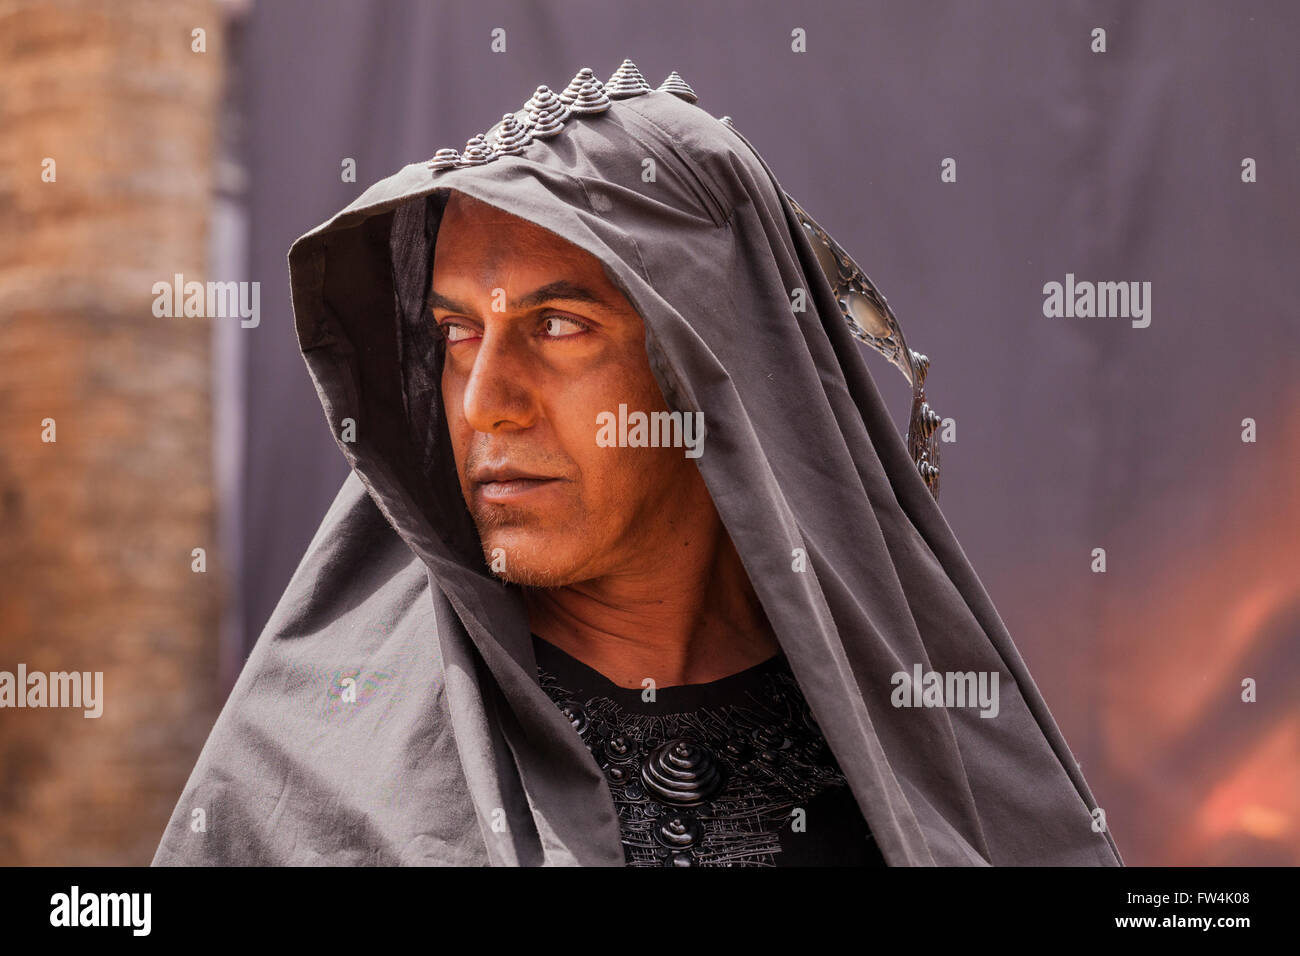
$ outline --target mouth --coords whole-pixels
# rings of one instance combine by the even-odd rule
[[[474,497],[483,503],[492,504],[514,503],[559,485],[565,479],[531,473],[510,467],[476,469],[470,476]]]

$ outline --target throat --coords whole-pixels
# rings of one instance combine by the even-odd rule
[[[705,683],[727,677],[774,657],[781,648],[731,542],[726,538],[717,560],[692,582],[677,575],[674,583],[647,582],[643,585],[624,579],[604,579],[558,588],[524,588],[524,596],[532,632],[623,688],[643,688],[648,678],[658,687]]]

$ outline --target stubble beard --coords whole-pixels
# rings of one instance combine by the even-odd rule
[[[539,524],[536,514],[507,506],[491,506],[475,510],[472,516],[478,530],[484,559],[491,574],[500,580],[523,587],[540,588],[555,588],[577,583],[576,568],[568,564],[558,564],[545,558],[548,550],[544,540],[537,539],[545,534],[540,531],[528,536],[537,543],[530,542],[521,556],[520,548],[510,546],[500,541],[503,531],[508,536],[511,529],[526,531],[530,525]],[[498,568],[493,565],[503,556],[503,567]],[[502,554],[493,554],[499,548]]]

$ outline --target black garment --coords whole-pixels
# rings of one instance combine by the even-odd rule
[[[626,862],[630,866],[886,866],[841,771],[813,718],[783,653],[735,674],[707,683],[656,688],[654,701],[646,702],[641,689],[619,687],[599,672],[533,634],[541,686],[566,715],[604,771],[618,812]]]

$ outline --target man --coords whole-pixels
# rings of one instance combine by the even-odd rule
[[[653,91],[628,60],[605,85],[584,69],[559,97],[545,87],[486,134],[388,178],[294,246],[289,260],[299,340],[331,426],[353,469],[231,694],[165,833],[154,863],[414,863],[532,865],[1120,864],[1102,815],[1000,620],[931,496],[933,469],[912,461],[874,386],[818,249],[767,167],[742,136],[695,105],[695,95],[675,74]]]
[[[751,728],[784,719],[743,706],[750,694],[804,714],[796,683],[775,659],[781,650],[696,465],[681,445],[692,419],[672,418],[648,363],[643,322],[594,256],[529,222],[453,191],[441,218],[430,296],[433,317],[445,338],[441,392],[462,493],[478,531],[486,562],[504,579],[519,584],[550,693],[605,765],[620,813],[628,862],[653,864],[882,863],[833,759],[810,726],[790,735],[772,725],[773,749],[746,748],[724,782],[717,750],[736,749],[742,719]],[[618,408],[668,426],[639,444],[603,448],[597,424]],[[687,755],[672,770],[683,789],[657,793],[634,771],[638,751],[651,768],[670,765],[678,748]],[[806,759],[796,744],[813,745],[820,759]],[[646,681],[657,688],[652,700],[641,697]]]
[[[648,415],[668,411],[648,363],[643,322],[593,256],[530,223],[454,192],[443,215],[432,280],[432,316],[447,339],[441,387],[462,494],[472,514],[489,567],[498,555],[501,577],[521,585],[533,629],[620,685],[637,687],[648,676],[661,686],[698,683],[724,677],[771,657],[780,651],[695,463],[680,446],[604,448],[596,440],[602,416],[622,407]],[[494,311],[496,296],[522,308]]]

